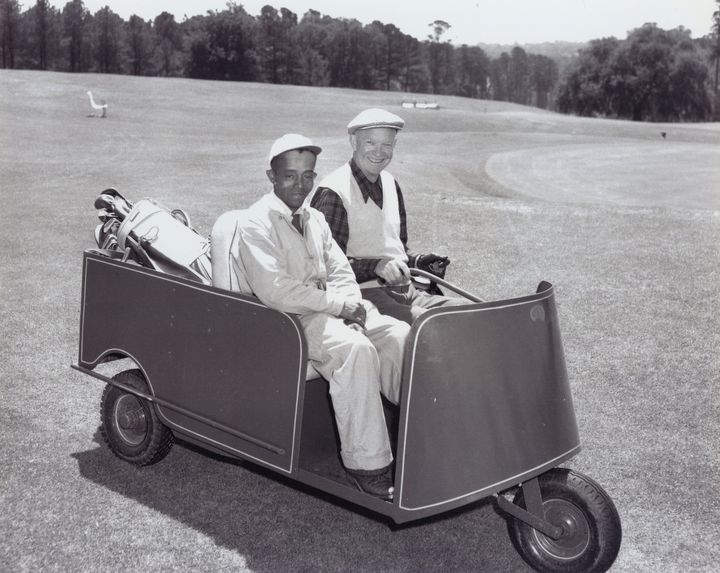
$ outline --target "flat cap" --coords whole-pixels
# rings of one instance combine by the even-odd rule
[[[314,145],[310,139],[302,135],[290,133],[282,136],[275,141],[271,148],[268,159],[268,163],[272,163],[273,159],[281,154],[293,150],[306,149],[317,155],[322,151],[321,147]]]
[[[354,118],[350,122],[347,127],[349,135],[359,130],[375,128],[391,128],[400,131],[404,126],[404,120],[398,116],[385,110],[377,108],[370,108],[361,112]]]

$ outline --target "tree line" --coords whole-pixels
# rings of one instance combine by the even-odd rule
[[[656,121],[699,121],[712,119],[717,102],[718,82],[717,66],[720,53],[717,32],[708,37],[697,40],[691,39],[690,31],[681,27],[666,31],[653,24],[646,24],[628,33],[627,39],[621,40],[611,37],[591,41],[588,47],[580,51],[578,56],[558,87],[556,104],[559,111],[581,115]],[[716,72],[712,76],[713,61]]]
[[[290,10],[265,5],[258,16],[249,15],[240,3],[228,2],[226,9],[186,18],[180,23],[167,11],[147,21],[134,14],[126,21],[106,6],[91,15],[81,0],[70,0],[60,11],[45,0],[40,0],[23,12],[18,0],[0,0],[0,44],[3,67],[78,72],[92,72],[140,75],[182,76],[194,78],[402,91],[410,93],[447,94],[551,107],[552,94],[559,77],[557,64],[546,56],[529,54],[519,46],[495,59],[490,59],[480,47],[464,45],[455,47],[443,38],[451,24],[439,20],[430,24],[428,37],[422,41],[404,33],[394,25],[377,21],[364,25],[353,19],[335,18],[310,9],[300,18]]]
[[[258,16],[249,15],[241,5],[231,1],[223,11],[212,11],[176,22],[174,15],[164,11],[150,21],[133,14],[127,22],[106,6],[91,15],[81,0],[69,0],[61,10],[41,0],[23,12],[18,0],[0,0],[0,54],[3,68],[25,68],[47,70],[163,76],[400,91],[416,94],[445,94],[512,102],[581,115],[660,121],[710,119],[718,106],[718,70],[720,63],[720,9],[713,14],[712,34],[695,41],[687,29],[663,30],[650,23],[630,32],[625,40],[606,38],[591,41],[573,60],[561,77],[557,61],[544,55],[529,53],[518,46],[491,59],[480,46],[454,46],[444,38],[451,25],[439,19],[429,25],[429,35],[422,41],[378,20],[366,25],[354,19],[335,18],[310,9],[300,18],[289,9],[264,6]]]

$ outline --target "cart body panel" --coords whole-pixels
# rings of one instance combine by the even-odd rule
[[[413,324],[405,358],[405,374],[399,431],[396,488],[400,510],[426,515],[502,490],[533,477],[575,455],[581,447],[566,370],[552,286],[547,289],[531,296],[510,300],[441,308],[427,312]]]
[[[301,418],[306,367],[305,345],[297,319],[266,307],[255,299],[96,255],[86,253],[84,261],[79,363],[82,368],[92,369],[108,355],[119,354],[132,358],[142,370],[150,387],[150,392],[157,400],[155,407],[164,422],[175,431],[233,454],[242,456],[285,473],[290,473],[297,464],[299,436],[297,432]]]
[[[298,317],[267,308],[256,299],[88,252],[84,255],[79,360],[79,369],[112,383],[92,371],[102,360],[117,355],[130,357],[143,371],[155,409],[165,425],[192,443],[242,459],[248,459],[307,484],[387,516],[399,523],[434,515],[487,496],[532,478],[576,454],[580,446],[564,361],[552,288],[524,298],[431,310],[415,322],[408,337],[403,373],[401,402],[389,426],[396,448],[395,501],[388,503],[358,491],[347,482],[339,457],[339,443],[326,382],[322,379],[306,382],[307,346]]]

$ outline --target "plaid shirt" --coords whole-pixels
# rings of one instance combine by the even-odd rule
[[[347,253],[347,245],[350,231],[348,223],[347,212],[339,195],[332,189],[325,187],[318,187],[311,202],[311,206],[324,214],[331,231],[333,237],[344,253]],[[370,181],[351,158],[350,163],[351,172],[360,189],[365,203],[371,198],[381,210],[383,206],[383,190],[380,176],[375,182]],[[381,258],[371,259],[348,258],[359,284],[360,283],[376,278],[375,267]],[[417,255],[409,250],[407,246],[407,235],[406,212],[402,193],[399,184],[395,182],[398,201],[400,224],[400,231],[399,236],[409,258],[410,267],[414,265]]]

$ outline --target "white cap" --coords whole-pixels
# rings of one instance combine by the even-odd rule
[[[400,131],[404,126],[404,120],[398,116],[385,110],[376,108],[370,108],[361,112],[354,118],[350,122],[347,127],[349,135],[359,130],[375,128],[391,128]]]
[[[310,139],[299,134],[288,133],[284,135],[276,140],[273,144],[270,151],[268,159],[268,163],[271,163],[274,158],[288,151],[299,149],[306,149],[317,155],[323,150],[318,146],[314,145]]]

